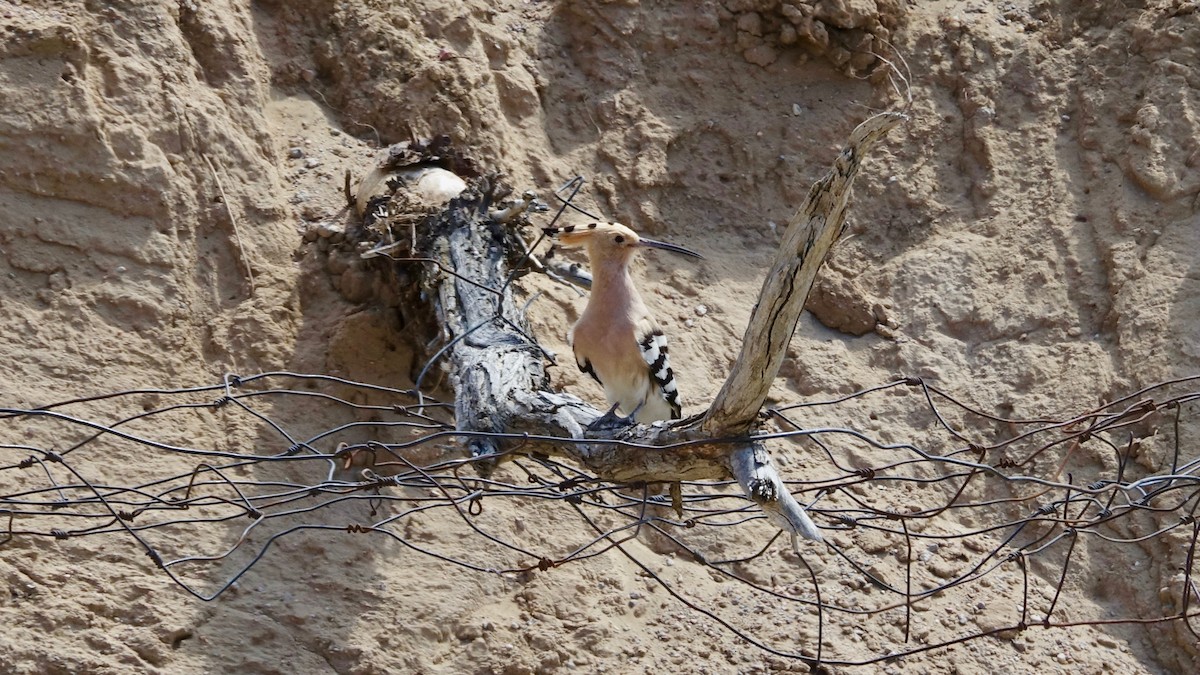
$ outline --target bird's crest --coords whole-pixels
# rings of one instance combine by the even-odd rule
[[[626,226],[618,223],[595,222],[585,225],[569,225],[562,227],[552,227],[544,228],[545,234],[554,238],[562,245],[566,247],[581,247],[594,239],[605,238],[607,242],[617,246],[635,246],[639,244],[640,238],[638,234]]]

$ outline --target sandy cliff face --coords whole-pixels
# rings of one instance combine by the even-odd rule
[[[370,168],[380,144],[445,132],[519,187],[548,192],[576,173],[589,177],[588,209],[705,253],[704,265],[650,257],[637,270],[669,336],[688,411],[701,411],[726,375],[781,228],[857,122],[898,100],[869,51],[906,59],[913,117],[867,164],[851,212],[851,238],[831,258],[774,392],[781,403],[824,398],[914,374],[1002,417],[1067,416],[1155,382],[1200,372],[1200,10],[1194,2],[943,2],[730,0],[724,3],[514,2],[156,1],[113,9],[107,2],[0,2],[0,407],[19,408],[120,389],[211,385],[225,373],[291,369],[406,387],[417,364],[410,334],[345,252],[301,237],[314,224],[343,222],[342,173]],[[208,604],[185,595],[120,535],[59,541],[18,536],[0,548],[0,669],[15,672],[417,672],[598,670],[739,671],[797,666],[768,656],[673,601],[624,557],[603,556],[519,581],[463,572],[379,538],[285,538],[233,591]],[[1178,625],[1031,631],[915,656],[895,668],[974,673],[1012,662],[1038,670],[1184,672],[1196,669],[1196,638]],[[1136,545],[1080,544],[1066,591],[1080,615],[1159,615],[1167,608],[1191,535],[1174,532]],[[523,289],[542,343],[559,353],[584,301],[567,288],[531,279]],[[718,606],[768,613],[704,567],[634,544],[663,576]],[[853,410],[854,419],[814,411],[806,424],[856,427],[890,442],[922,439],[920,419],[883,397]],[[194,462],[119,450],[87,470],[107,484],[138,483]],[[157,431],[183,446],[252,448],[260,440],[233,421],[212,418]],[[551,542],[571,536],[554,505],[527,504],[496,516],[505,526]],[[968,586],[940,600],[952,620],[920,639],[932,641],[989,624]],[[452,552],[472,549],[451,514],[413,524],[413,536]],[[848,659],[875,656],[882,638],[834,625],[825,636]],[[52,446],[61,428],[33,422],[0,427],[0,443]],[[1145,430],[1138,471],[1169,467],[1173,435]],[[230,544],[233,530],[178,530],[169,541],[214,550]],[[603,394],[572,368],[560,367],[554,382],[599,402]],[[777,552],[756,573],[795,582],[795,563]],[[314,428],[338,423],[299,406],[272,413]],[[760,546],[765,529],[723,535],[729,551]],[[791,474],[819,464],[800,446],[781,450]],[[1116,471],[1111,457],[1083,452],[1078,473]],[[97,401],[82,412],[108,420],[132,414],[117,402]],[[871,549],[869,533],[841,534],[841,544],[885,558],[895,551]],[[36,479],[0,471],[0,493],[15,492]],[[898,490],[880,503],[907,505],[922,495]],[[837,560],[816,556],[829,575],[845,574]],[[1200,432],[1185,410],[1180,435]]]
[[[267,127],[265,107],[270,95],[269,68],[254,37],[249,9],[211,6],[202,14],[166,2],[129,11],[89,11],[83,5],[48,3],[5,6],[3,160],[6,341],[15,350],[6,364],[5,393],[32,395],[35,387],[57,388],[65,380],[96,388],[142,380],[142,374],[179,374],[195,361],[257,367],[286,358],[289,348],[270,344],[287,341],[297,319],[289,254],[294,244],[276,162],[277,143]]]

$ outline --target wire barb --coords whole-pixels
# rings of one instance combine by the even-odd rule
[[[455,431],[444,405],[425,394],[319,375],[276,372],[243,377],[232,375],[203,388],[155,389],[155,406],[145,407],[145,390],[120,391],[29,409],[0,407],[0,438],[25,438],[25,443],[0,443],[0,548],[48,538],[77,547],[123,540],[187,593],[214,599],[256,568],[287,565],[268,553],[281,538],[334,540],[334,533],[362,534],[398,542],[410,551],[476,573],[510,577],[554,570],[608,554],[626,556],[683,608],[771,656],[816,666],[846,666],[881,662],[1036,626],[1045,627],[1176,624],[1190,632],[1200,604],[1193,568],[1200,527],[1200,457],[1184,453],[1196,443],[1177,436],[1195,427],[1199,376],[1165,382],[1066,419],[997,419],[914,377],[828,400],[769,410],[779,431],[747,438],[717,439],[733,452],[750,440],[783,455],[793,443],[816,449],[805,456],[804,480],[753,480],[744,495],[733,481],[680,481],[660,498],[652,485],[615,484],[543,455],[522,454],[522,435]],[[1082,567],[1081,545],[1137,558],[1145,541],[1173,541],[1156,564],[1183,580],[1168,584],[1175,600],[1160,611],[1158,595],[1112,617],[1073,594],[1074,581],[1105,572]],[[661,557],[631,542],[650,536],[739,588],[743,598],[786,608],[793,626],[781,634],[771,613],[734,611],[661,569]],[[919,443],[887,443],[851,428],[802,427],[793,412],[849,419],[875,396],[929,430]],[[787,496],[805,504],[825,542],[790,548],[756,505]],[[956,588],[1008,615],[964,632],[931,627],[926,609],[948,600]],[[490,474],[475,470],[492,458],[471,458],[465,448],[480,439],[512,441],[508,461]],[[1130,461],[1130,434],[1142,439],[1142,453],[1159,446],[1164,474]],[[455,535],[431,541],[412,534],[417,521],[434,516]],[[859,627],[877,632],[870,655],[836,636]],[[112,457],[145,457],[139,478],[121,478]],[[208,429],[186,446],[169,440],[176,429]],[[95,412],[97,402],[130,412],[116,419]],[[211,413],[213,393],[224,392],[221,415]],[[1105,462],[1079,450],[1085,436]],[[311,422],[339,418],[338,425],[314,431]],[[965,442],[955,429],[972,429],[975,440]],[[447,542],[467,537],[473,545],[455,548]]]

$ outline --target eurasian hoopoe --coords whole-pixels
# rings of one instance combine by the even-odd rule
[[[669,362],[666,338],[636,289],[628,265],[637,250],[644,247],[662,249],[700,258],[699,254],[678,246],[643,238],[626,226],[615,223],[593,223],[588,225],[546,228],[545,232],[567,247],[585,246],[590,260],[593,280],[589,300],[583,315],[568,334],[578,367],[603,385],[608,403],[641,423],[681,418],[681,407],[675,377]]]

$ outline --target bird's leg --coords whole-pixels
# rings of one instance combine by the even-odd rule
[[[593,421],[588,427],[588,431],[601,431],[614,430],[627,427],[634,423],[632,414],[628,416],[624,417],[617,414],[619,404],[615,404],[602,416]]]
[[[646,399],[644,398],[635,408],[625,419],[628,421],[632,422],[637,414],[642,408],[646,404]]]

